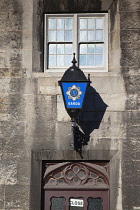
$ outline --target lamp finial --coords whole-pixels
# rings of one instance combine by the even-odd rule
[[[75,66],[75,65],[77,62],[75,57],[75,53],[73,53],[73,58],[72,62],[74,66]]]

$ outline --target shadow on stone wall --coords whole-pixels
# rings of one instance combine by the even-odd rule
[[[107,107],[108,107],[107,103],[106,105],[97,91],[92,87],[90,85],[87,90],[87,91],[84,102],[83,109],[79,114],[77,119],[77,123],[80,127],[82,130],[81,132],[77,126],[76,136],[75,147],[76,151],[78,151],[82,158],[82,146],[87,145],[89,140],[90,140],[90,135],[94,130],[95,129],[99,129],[100,124],[105,113]]]

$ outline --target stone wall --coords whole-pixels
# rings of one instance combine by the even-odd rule
[[[123,209],[140,209],[140,202],[138,198],[140,197],[140,186],[139,182],[140,170],[140,155],[139,151],[140,147],[139,138],[140,130],[139,126],[140,118],[139,105],[140,83],[139,79],[140,71],[140,38],[140,1],[132,1],[128,0],[126,1],[120,2],[120,32],[121,54],[121,73],[124,79],[125,89],[127,94],[127,98],[125,106],[126,136],[125,140],[123,141],[122,166],[122,193]]]
[[[130,210],[135,209],[140,206],[139,195],[139,115],[139,43],[139,32],[140,28],[139,15],[139,0],[132,1],[128,0],[120,1],[102,0],[104,1],[90,0],[85,5],[85,1],[71,1],[65,0],[61,1],[51,0],[1,0],[0,3],[0,123],[1,127],[0,140],[0,210],[30,210],[39,210],[41,202],[41,194],[42,160],[52,160],[81,160],[81,156],[70,148],[71,134],[71,127],[69,117],[65,110],[58,82],[64,73],[43,73],[43,12],[70,12],[74,10],[76,12],[101,12],[108,11],[109,15],[109,72],[103,73],[91,73],[92,86],[106,105],[108,106],[105,113],[99,128],[94,128],[90,134],[90,140],[87,146],[83,147],[83,160],[101,160],[110,161],[110,192],[111,210]],[[96,123],[96,118],[90,119],[90,124]],[[95,114],[91,109],[90,114]],[[55,8],[51,6],[55,4]]]
[[[0,209],[29,209],[30,201],[29,203],[30,192],[31,150],[29,147],[31,140],[27,139],[26,133],[27,131],[27,126],[26,109],[32,99],[29,95],[28,85],[30,80],[28,78],[32,71],[32,1],[7,0],[1,0],[0,3],[0,123],[1,127],[0,142]],[[30,113],[28,112],[28,117]]]

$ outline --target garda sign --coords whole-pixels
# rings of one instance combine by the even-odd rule
[[[84,201],[81,199],[70,199],[70,206],[83,207],[84,207]]]
[[[83,102],[86,89],[87,85],[87,83],[83,83],[83,82],[81,83],[77,82],[79,83],[74,83],[72,82],[68,83],[62,82],[62,88],[64,95],[65,104],[67,109],[76,108],[81,109],[79,108],[83,108],[82,107]]]

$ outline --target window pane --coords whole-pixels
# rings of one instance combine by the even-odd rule
[[[90,197],[92,198],[88,198],[88,210],[103,210],[102,202],[102,198],[94,198]]]
[[[49,29],[56,29],[56,19],[53,19],[49,18]]]
[[[80,55],[80,65],[86,65],[86,55]]]
[[[88,65],[95,65],[94,60],[94,55],[88,55]]]
[[[63,197],[59,198],[53,197],[51,199],[51,210],[64,210],[65,208],[65,198],[61,198]]]
[[[80,31],[80,41],[87,41],[87,31]]]
[[[58,31],[57,32],[57,41],[64,41],[64,31],[62,30]]]
[[[101,44],[96,44],[96,53],[104,54],[103,53],[103,45]]]
[[[84,171],[80,171],[77,175],[78,175],[78,177],[82,179],[83,177],[84,179],[85,173]]]
[[[103,29],[103,19],[96,19],[96,29]]]
[[[56,31],[49,31],[49,41],[56,41]]]
[[[56,64],[56,56],[54,55],[49,55],[49,66],[55,66]]]
[[[73,169],[73,170],[76,174],[79,170],[79,167],[77,166],[76,165]]]
[[[72,29],[72,19],[68,18],[70,19],[66,18],[68,19],[65,19],[65,29]]]
[[[48,49],[46,50],[48,54],[47,56],[48,60],[45,64],[46,67],[50,66],[51,68],[59,66],[71,66],[72,57],[73,49],[78,47],[79,55],[79,65],[82,66],[92,68],[92,66],[96,66],[99,68],[105,64],[104,59],[105,38],[104,23],[104,16],[93,16],[89,14],[86,16],[79,16],[70,14],[70,16],[62,16],[58,14],[57,16],[48,16],[47,21],[48,19],[48,33],[46,39],[46,44],[45,44]],[[78,20],[78,31],[73,35],[73,18]],[[78,35],[78,39],[79,43],[73,43],[77,40],[73,37]]]
[[[57,19],[57,29],[64,29],[64,19],[60,18],[62,19]]]
[[[96,65],[103,65],[103,55],[96,55]]]
[[[67,66],[71,66],[72,65],[71,60],[72,62],[72,55],[65,55],[65,65]]]
[[[49,54],[56,54],[56,44],[50,44],[49,47]]]
[[[95,31],[88,31],[88,41],[95,41]]]
[[[65,44],[65,54],[72,54],[72,44]]]
[[[95,174],[93,173],[90,173],[91,177],[95,178],[99,177]]]
[[[75,176],[73,179],[74,182],[78,182],[79,180],[79,178]]]
[[[97,183],[104,183],[104,182],[101,178],[95,181],[99,182]]]
[[[95,53],[95,44],[88,44],[88,53]]]
[[[67,174],[68,178],[70,178],[70,179],[76,174],[72,171],[69,171]]]
[[[64,183],[64,180],[62,179],[58,179],[58,183],[60,184]]]
[[[57,55],[57,66],[64,66],[64,55]]]
[[[88,19],[88,29],[95,29],[95,19]]]
[[[96,41],[103,41],[103,30],[97,30],[96,33]]]
[[[80,47],[80,54],[87,54],[87,44],[81,44]]]
[[[87,29],[87,19],[80,19],[80,29]]]
[[[72,31],[65,31],[65,41],[72,41]]]
[[[55,176],[55,178],[60,178],[61,176],[61,171],[59,174],[58,172]]]
[[[55,179],[51,178],[48,182],[52,184],[53,183],[55,183]]]
[[[64,44],[57,44],[57,54],[64,54]]]

